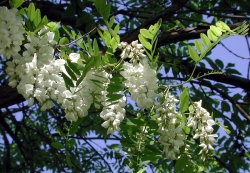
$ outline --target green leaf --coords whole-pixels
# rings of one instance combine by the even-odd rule
[[[215,36],[211,30],[208,30],[207,33],[208,38],[212,41],[214,42],[218,40],[218,37]]]
[[[111,39],[110,44],[112,49],[115,50],[116,50],[117,46],[120,41],[120,39],[119,35],[117,35]]]
[[[107,91],[110,92],[118,92],[124,89],[125,86],[123,84],[115,83],[110,83],[108,86]]]
[[[107,5],[105,5],[105,10],[104,8],[103,12],[104,10],[103,17],[104,20],[108,20],[110,14],[111,4],[110,3]]]
[[[57,126],[56,128],[59,135],[65,139],[66,139],[66,136],[61,129]]]
[[[68,26],[64,25],[62,25],[62,29],[73,39],[74,39],[72,33],[71,35],[70,28]]]
[[[28,18],[31,20],[29,21],[33,21],[33,20],[35,16],[35,7],[34,3],[30,3],[30,6],[29,4],[27,11],[28,9],[28,14],[27,12]]]
[[[116,36],[118,33],[120,29],[120,26],[118,25],[116,25],[114,29],[114,35]]]
[[[107,97],[110,99],[106,100],[109,102],[118,100],[124,96],[121,94],[107,94]]]
[[[210,29],[214,34],[216,36],[221,36],[222,34],[222,32],[220,28],[213,25],[212,26],[211,24]]]
[[[72,87],[74,87],[74,85],[71,79],[64,73],[62,73],[62,76],[64,80],[66,85]]]
[[[204,44],[208,47],[212,46],[211,45],[211,43],[208,37],[203,33],[201,33],[200,36]]]
[[[75,74],[80,75],[81,75],[81,74],[78,68],[76,67],[78,64],[76,66],[76,63],[72,63],[68,58],[67,60],[67,65],[71,68],[72,72],[73,70]]]
[[[219,60],[221,59],[216,59],[215,62],[218,67],[220,67],[220,69],[223,69],[224,67],[223,61]]]
[[[68,145],[71,146],[75,145],[76,142],[75,139],[71,139],[68,141]]]
[[[187,164],[189,160],[188,156],[184,155],[183,155],[180,157],[181,158],[177,160],[175,166],[174,171],[177,173],[181,172],[186,166],[186,164]]]
[[[113,26],[115,18],[113,15],[110,19],[109,23],[108,23],[110,28]]]
[[[73,166],[71,160],[70,156],[67,150],[66,153],[66,161],[69,167],[72,167]]]
[[[222,101],[221,104],[222,111],[229,112],[230,112],[230,106],[226,101]]]
[[[185,133],[188,134],[190,133],[190,128],[187,126],[183,126],[183,128],[182,128]]]
[[[98,63],[97,58],[93,57],[91,57],[89,61],[87,63],[81,76],[76,83],[76,86],[78,86],[82,81],[87,74],[90,70],[91,68],[95,67],[97,63]]]
[[[64,146],[62,143],[58,142],[54,142],[50,144],[52,145],[52,146],[57,149],[61,149],[65,147]]]
[[[183,173],[193,173],[194,171],[194,169],[192,165],[189,165],[188,167],[184,169]]]
[[[196,40],[194,41],[196,49],[200,52],[200,54],[204,52],[205,50],[204,46],[203,45],[199,40]]]
[[[180,97],[180,110],[182,114],[188,109],[189,101],[189,97],[188,88],[185,88],[181,94]]]
[[[139,37],[139,40],[143,45],[146,49],[151,50],[152,50],[152,46],[140,33],[138,37]]]
[[[233,122],[239,130],[245,130],[246,123],[245,125],[244,121],[239,117],[239,114],[233,113],[232,116],[232,120]]]
[[[227,68],[229,69],[225,69],[225,72],[231,74],[243,75],[241,73],[235,69]]]
[[[138,171],[137,173],[142,173],[146,171],[147,169],[147,167],[144,167],[144,168]]]
[[[41,21],[41,16],[40,9],[37,9],[35,12],[34,23],[36,27],[38,26]]]
[[[124,81],[125,79],[121,76],[114,76],[109,80],[112,82],[116,83],[120,83]]]
[[[188,45],[188,50],[191,57],[195,62],[198,62],[200,59],[197,53],[193,48],[192,46]]]
[[[94,54],[95,56],[99,57],[100,55],[99,47],[96,39],[95,38],[93,42]]]
[[[209,58],[204,58],[214,70],[219,70],[218,66]]]
[[[74,125],[70,128],[69,133],[69,134],[73,136],[77,131],[78,130],[78,126],[76,125]],[[79,119],[78,117],[78,119],[77,122]]]
[[[69,43],[69,39],[66,37],[62,37],[59,42],[59,45],[64,45]]]
[[[132,118],[128,118],[126,124],[126,125],[130,126],[134,126],[139,127],[137,126],[142,126],[146,123],[142,121],[143,120]]]
[[[144,38],[153,39],[154,37],[154,35],[146,29],[140,29],[140,33]]]
[[[65,64],[65,68],[67,72],[72,79],[76,81],[77,79],[77,78],[72,70],[66,65]]]
[[[24,0],[10,0],[10,3],[11,7],[17,8],[21,6],[23,4]]]

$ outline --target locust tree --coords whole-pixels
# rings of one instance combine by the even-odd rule
[[[249,74],[241,74],[235,67],[235,63],[223,63],[223,53],[217,60],[210,57],[215,47],[220,44],[237,58],[241,58],[248,64],[249,58],[235,54],[221,42],[231,36],[245,37],[248,46],[248,24],[250,3],[246,1],[190,1],[186,0],[160,1],[111,0],[34,1],[11,0],[0,3],[0,39],[1,73],[0,100],[1,114],[0,118],[1,144],[1,172],[39,172],[49,170],[53,172],[183,172],[230,172],[249,171],[249,122],[250,118],[249,101],[250,85]]]

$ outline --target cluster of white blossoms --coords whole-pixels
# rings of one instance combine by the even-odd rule
[[[121,99],[117,100],[115,104],[109,103],[111,102],[106,102],[104,103],[104,107],[101,113],[100,112],[100,117],[104,119],[105,122],[101,124],[104,128],[108,128],[107,133],[108,134],[113,134],[114,132],[114,130],[119,131],[119,126],[120,124],[123,120],[125,116],[125,110],[124,108],[126,104],[126,98],[124,95]]]
[[[213,130],[212,126],[216,123],[215,122],[210,115],[210,113],[205,109],[201,106],[202,102],[201,100],[198,102],[194,102],[193,107],[194,105],[194,109],[192,113],[191,111],[190,114],[188,118],[187,126],[190,127],[191,127],[195,130],[195,134],[193,138],[196,139],[200,138],[200,143],[202,143],[198,146],[202,147],[202,148],[199,154],[201,155],[202,160],[205,160],[207,153],[208,155],[209,150],[214,150],[213,146],[216,140],[214,139],[219,136],[216,134],[212,134]]]
[[[23,35],[25,30],[24,30],[23,26],[24,22],[22,19],[22,17],[17,15],[18,10],[14,8],[13,9],[9,9],[6,7],[1,7],[0,10],[0,36],[0,54],[1,54],[7,59],[8,59],[12,56],[16,55],[20,50],[20,46],[22,45],[22,42],[24,39]]]
[[[26,36],[29,42],[24,45],[25,49],[26,48],[22,55],[18,54],[12,57],[12,61],[8,61],[6,71],[9,76],[9,85],[13,87],[17,87],[18,92],[23,95],[25,99],[29,100],[30,107],[33,103],[35,98],[38,100],[41,106],[41,110],[51,109],[54,105],[50,98],[57,100],[57,94],[61,91],[58,91],[58,87],[62,87],[66,88],[63,79],[60,74],[62,68],[64,67],[65,61],[61,59],[56,60],[54,56],[54,51],[53,46],[55,45],[54,36],[54,32],[48,32],[45,34],[41,34],[46,30],[45,28],[38,32],[38,36]]]
[[[66,116],[65,116],[67,120],[77,121],[78,117],[84,117],[88,115],[88,110],[94,101],[98,104],[95,104],[96,108],[100,109],[100,105],[105,99],[105,95],[104,90],[107,85],[108,85],[110,76],[108,73],[102,70],[95,69],[91,69],[87,74],[83,81],[82,81],[78,87],[72,88],[69,90],[61,91],[62,95],[61,93],[58,97],[58,101],[57,102],[62,105],[61,107],[65,110]]]
[[[162,93],[161,93],[159,97],[159,101],[155,103],[155,114],[154,116],[159,127],[158,131],[160,134],[159,141],[163,147],[163,152],[165,153],[166,157],[172,160],[174,160],[178,157],[176,156],[180,151],[180,147],[184,146],[184,141],[186,138],[182,128],[184,124],[177,118],[181,116],[181,114],[176,111],[176,103],[178,103],[178,100],[172,95],[168,92],[164,97]]]
[[[149,66],[148,59],[144,59],[139,62],[135,62],[131,64],[127,62],[124,62],[123,67],[123,71],[119,72],[126,80],[125,79],[124,84],[128,89],[128,90],[131,94],[131,99],[136,101],[136,104],[141,108],[150,109],[153,105],[155,101],[154,100],[156,96],[156,91],[158,88],[158,80],[156,71]]]
[[[131,44],[129,44],[126,42],[122,42],[118,44],[118,48],[123,50],[121,55],[120,55],[122,59],[128,58],[132,59],[132,61],[140,60],[142,58],[146,57],[145,53],[144,55],[144,51],[145,51],[142,44],[138,44],[138,40],[133,41]]]

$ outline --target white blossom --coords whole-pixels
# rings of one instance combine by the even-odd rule
[[[173,95],[168,92],[165,95],[161,94],[159,95],[158,102],[155,103],[155,114],[154,116],[159,127],[158,131],[160,134],[159,141],[163,147],[163,152],[165,153],[166,157],[172,160],[173,160],[177,159],[177,155],[180,151],[180,146],[181,148],[184,144],[184,140],[186,139],[184,132],[182,130],[183,124],[177,117],[177,116],[181,117],[181,114],[176,111],[176,104],[178,101]]]
[[[144,53],[145,49],[144,51],[143,45],[138,43],[138,40],[133,41],[131,44],[129,44],[126,42],[122,42],[118,44],[118,48],[123,50],[122,51],[122,52],[120,56],[123,59],[130,58],[132,62],[134,62],[138,60],[142,60],[141,59],[146,57],[146,55]]]
[[[24,24],[22,17],[17,15],[18,10],[16,8],[8,9],[8,8],[4,6],[0,8],[0,27],[1,25],[0,32],[0,54],[1,54],[7,59],[17,54],[21,50],[20,46],[22,45],[22,42],[24,39],[23,35],[24,33],[23,23]]]
[[[200,143],[202,144],[198,145],[203,149],[201,149],[199,154],[201,155],[202,160],[206,160],[205,159],[209,151],[210,150],[214,150],[213,146],[215,143],[215,138],[218,137],[217,134],[211,134],[213,133],[213,129],[212,127],[215,123],[211,116],[210,116],[209,112],[201,106],[202,102],[201,100],[198,102],[194,102],[194,111],[190,113],[187,124],[188,126],[193,128],[195,130],[195,134],[192,138],[196,139],[200,138]]]
[[[132,64],[125,62],[123,65],[123,69],[124,70],[119,73],[127,80],[123,82],[125,83],[124,84],[128,89],[128,90],[131,94],[131,98],[136,101],[137,105],[141,108],[149,109],[153,106],[154,102],[154,98],[156,97],[156,91],[158,88],[158,78],[155,76],[157,75],[155,70],[154,70],[149,66],[148,61],[147,59],[143,59],[140,63],[135,62]]]

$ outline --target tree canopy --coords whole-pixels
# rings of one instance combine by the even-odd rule
[[[0,172],[40,172],[49,170],[53,172],[210,172],[230,172],[250,171],[250,132],[249,128],[250,118],[250,68],[249,57],[240,57],[222,44],[228,50],[237,58],[245,59],[245,63],[249,63],[247,75],[239,72],[234,63],[223,63],[223,54],[216,59],[211,58],[212,48],[231,35],[244,35],[250,53],[248,23],[250,16],[250,2],[246,0],[212,0],[208,1],[200,0],[191,1],[187,0],[87,0],[33,1],[11,0],[0,2],[0,46],[1,67],[0,90],[0,135]],[[10,48],[6,46],[9,39],[17,39]],[[5,14],[15,14],[18,16],[12,27],[12,17]],[[50,89],[49,85],[57,85],[56,91]],[[20,86],[23,81],[31,84]],[[18,11],[7,11],[16,7]],[[13,45],[20,43],[20,47],[16,48]],[[35,82],[40,80],[43,85],[39,85]],[[12,55],[12,49],[18,54]],[[40,44],[46,42],[46,47]],[[55,95],[48,95],[54,91]],[[51,82],[52,76],[55,83]]]

